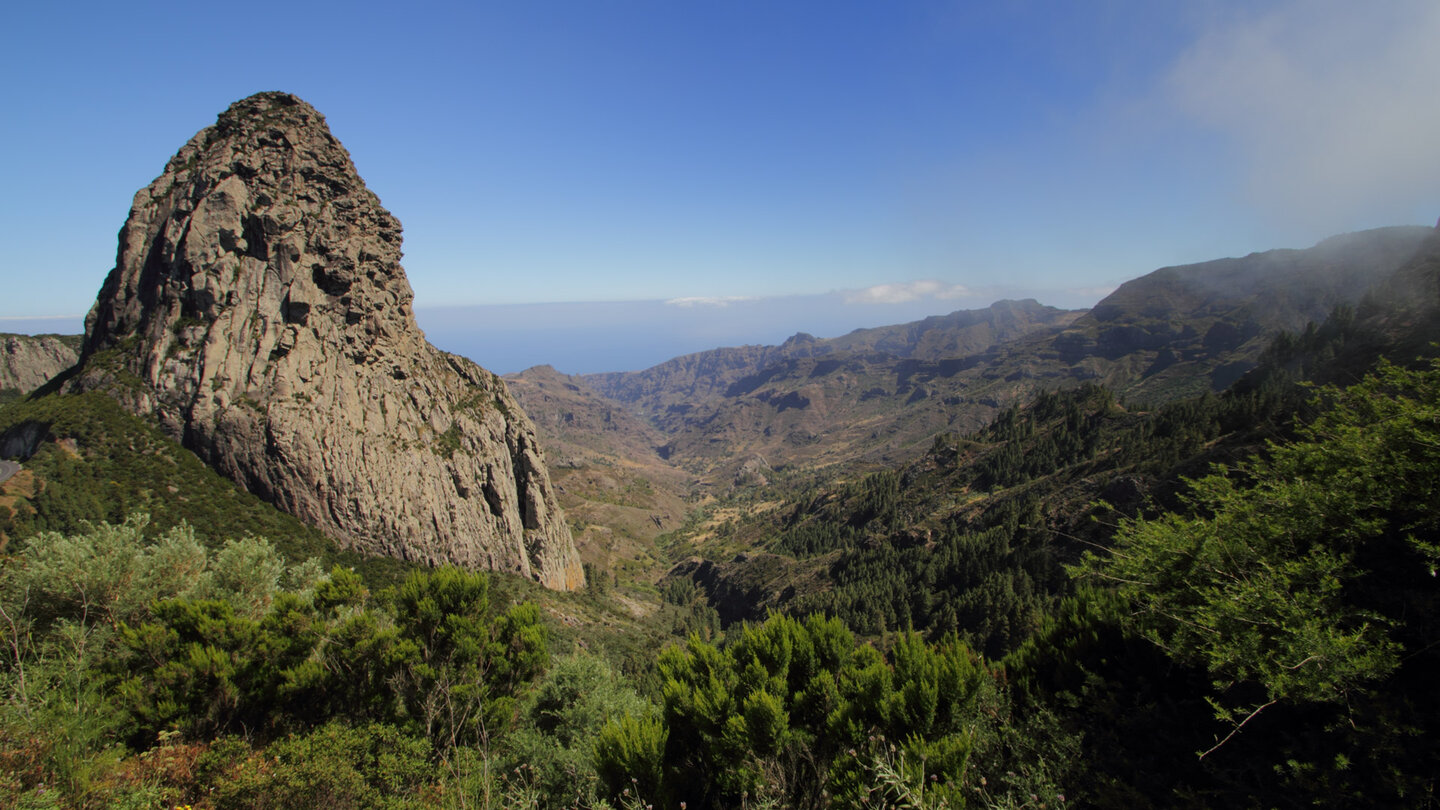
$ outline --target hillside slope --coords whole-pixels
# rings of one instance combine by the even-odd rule
[[[505,377],[508,388],[535,421],[536,431],[546,449],[560,504],[566,512],[582,560],[600,572],[639,573],[642,578],[654,577],[660,570],[652,555],[656,537],[679,527],[692,506],[689,499],[696,487],[696,477],[669,462],[661,454],[665,440],[658,430],[622,405],[599,394],[578,377],[562,374],[547,365]]]
[[[1305,250],[1273,250],[1244,257],[1162,269],[1126,283],[1087,312],[1066,312],[1027,302],[999,302],[991,307],[823,340],[800,333],[781,345],[728,348],[677,358],[644,371],[583,376],[597,391],[633,409],[666,437],[663,454],[696,474],[723,482],[747,464],[821,465],[856,459],[890,463],[922,454],[935,432],[978,430],[1002,410],[1044,391],[1090,383],[1104,384],[1125,399],[1159,403],[1225,388],[1253,367],[1274,335],[1323,320],[1336,306],[1357,303],[1365,291],[1400,268],[1432,231],[1425,227],[1393,227],[1337,236]]]

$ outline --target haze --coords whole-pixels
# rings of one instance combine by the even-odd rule
[[[502,371],[546,361],[567,372],[629,369],[711,345],[777,341],[799,329],[825,336],[1023,296],[1064,307],[1089,305],[1118,283],[1159,267],[1278,247],[1305,247],[1335,233],[1389,224],[1431,224],[1440,210],[1440,106],[1440,5],[1422,0],[1164,4],[1141,3],[668,3],[641,0],[615,3],[433,4],[397,17],[393,3],[283,4],[175,9],[156,4],[26,4],[9,11],[0,141],[0,236],[5,243],[0,331],[77,331],[109,267],[131,195],[158,175],[173,152],[231,102],[264,88],[292,91],[322,111],[371,188],[406,226],[405,261],[421,322],[436,343]]]

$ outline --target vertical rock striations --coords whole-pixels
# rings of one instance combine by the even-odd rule
[[[30,392],[72,366],[77,360],[75,337],[50,335],[33,336],[9,334],[0,334],[0,393],[11,392],[16,395]]]
[[[210,464],[277,506],[325,530],[349,548],[415,560],[515,572],[561,590],[583,584],[580,563],[529,421],[500,379],[469,361],[429,346],[413,318],[411,290],[401,266],[401,226],[360,179],[346,151],[314,108],[287,93],[262,93],[235,103],[179,150],[160,177],[138,193],[120,237],[117,261],[88,317],[77,388],[106,387],[134,412],[151,416]]]

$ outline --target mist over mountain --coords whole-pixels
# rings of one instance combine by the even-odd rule
[[[769,466],[832,464],[857,459],[893,462],[923,453],[935,432],[978,430],[1002,410],[1048,390],[1100,383],[1127,399],[1157,404],[1226,388],[1253,367],[1276,334],[1324,320],[1337,305],[1358,303],[1367,290],[1391,277],[1434,232],[1426,227],[1390,227],[1336,236],[1307,249],[1277,249],[1241,257],[1160,269],[1124,284],[1089,310],[1060,310],[1032,301],[1002,301],[984,309],[958,311],[905,324],[857,330],[829,340],[798,332],[779,344],[730,347],[681,356],[641,371],[580,375],[572,382],[623,405],[665,436],[655,452],[694,473],[722,482],[761,462]],[[539,415],[554,405],[535,401],[526,406]]]
[[[1378,364],[1432,353],[1440,328],[1440,236],[1428,228],[1388,228],[1343,235],[1314,246],[1162,269],[1128,282],[1091,309],[1065,310],[1022,299],[822,338],[801,330],[774,344],[733,346],[677,356],[641,371],[571,376],[541,365],[501,380],[465,359],[430,349],[407,314],[408,290],[398,264],[398,230],[303,101],[264,94],[221,115],[218,140],[201,133],[138,198],[73,371],[0,411],[5,452],[26,459],[0,482],[0,543],[20,544],[0,595],[7,614],[89,594],[90,572],[48,572],[199,554],[202,584],[171,597],[107,601],[142,629],[94,636],[130,672],[121,691],[92,693],[141,761],[154,758],[158,724],[181,727],[197,757],[236,753],[220,775],[164,777],[177,802],[214,782],[222,807],[252,767],[265,787],[292,766],[280,747],[353,730],[409,745],[412,771],[452,780],[420,752],[479,746],[563,781],[581,767],[619,774],[591,791],[643,790],[708,807],[733,806],[714,772],[686,773],[694,749],[734,770],[780,749],[810,764],[766,795],[789,798],[825,786],[909,784],[860,752],[872,735],[906,741],[888,757],[952,749],[1003,764],[982,776],[937,757],[928,790],[996,790],[1106,806],[1235,806],[1255,797],[1327,799],[1314,773],[1351,795],[1411,796],[1432,786],[1434,647],[1434,397],[1440,374]],[[365,583],[397,576],[373,565],[283,587],[275,548],[253,538],[208,552],[180,527],[148,541],[142,516],[97,526],[89,518],[142,506],[167,521],[203,520],[210,544],[242,525],[277,534],[287,555],[377,549],[316,519],[329,538],[275,511],[343,492],[354,515],[390,521],[445,503],[456,521],[477,486],[491,514],[506,513],[511,461],[526,544],[545,537],[531,523],[564,520],[570,545],[527,547],[530,571],[500,556],[506,592],[538,602],[487,613],[486,578],[429,565],[471,560],[446,550],[438,518],[425,547],[398,546],[404,582],[374,598]],[[653,712],[654,721],[593,724],[583,735],[612,743],[556,754],[555,712],[591,700]],[[1253,600],[1191,585],[1188,556],[1238,535],[1261,564],[1220,573]],[[1201,630],[1239,610],[1240,629],[1154,644],[1132,622],[1173,633],[1173,617],[1144,609],[1155,598],[1176,602]],[[275,580],[247,602],[215,584],[239,547]],[[1340,691],[1304,658],[1314,633],[1351,634],[1344,650],[1318,652],[1354,671]],[[379,768],[350,753],[307,765],[310,780]],[[206,711],[205,666],[232,660],[222,711]],[[1095,590],[1072,577],[1115,567],[1141,589]],[[1296,536],[1341,555],[1358,543],[1349,568],[1292,553]],[[907,700],[934,694],[948,719],[916,725]],[[692,733],[684,751],[648,742],[638,767],[624,745]],[[175,580],[144,573],[102,587],[149,588]],[[495,712],[479,730],[435,709]],[[1204,485],[1211,512],[1188,515],[1187,489]],[[1363,729],[1348,721],[1355,701],[1380,708]],[[312,187],[269,169],[289,156]],[[52,372],[36,354],[16,367],[36,379]],[[714,712],[736,733],[711,739],[703,730]],[[47,670],[19,645],[12,654],[27,674]],[[661,678],[663,689],[614,696],[644,678]],[[1249,641],[1242,631],[1268,621],[1283,631]],[[1306,388],[1300,380],[1355,382],[1354,390]],[[447,633],[471,633],[467,646],[446,652]],[[546,659],[548,638],[563,639],[566,657]],[[1283,582],[1256,584],[1255,571],[1280,571]],[[1241,520],[1210,538],[1209,520]],[[1241,457],[1245,474],[1216,482]],[[65,667],[101,685],[98,669]],[[80,535],[32,535],[55,525]],[[1252,762],[1279,776],[1252,779]],[[1316,408],[1326,428],[1306,432]]]
[[[1066,309],[1089,308],[1102,294],[995,288],[968,290],[960,297],[941,298],[924,292],[885,300],[852,292],[748,298],[455,306],[417,303],[416,316],[430,341],[443,349],[469,357],[502,374],[516,373],[535,365],[549,365],[566,374],[593,374],[643,370],[679,356],[725,347],[749,345],[777,345],[798,331],[826,338],[844,336],[857,329],[878,328],[923,320],[957,307],[985,307],[997,300],[1039,298],[1045,303]]]
[[[294,3],[14,5],[9,11],[1,227],[9,273],[0,296],[0,810],[433,810],[855,810],[1440,808],[1440,224],[1440,187],[1440,4],[1433,0],[1209,0],[1199,3],[605,3],[564,1],[407,7]]]

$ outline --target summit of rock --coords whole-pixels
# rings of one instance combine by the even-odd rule
[[[104,387],[135,413],[150,417],[222,473],[356,550],[414,560],[511,571],[561,590],[581,586],[584,576],[531,423],[499,378],[466,359],[432,348],[414,321],[411,289],[401,265],[402,227],[366,186],[320,112],[291,94],[267,91],[236,102],[184,145],[157,179],[137,193],[119,239],[117,260],[88,316],[80,370],[70,384],[77,389]]]

